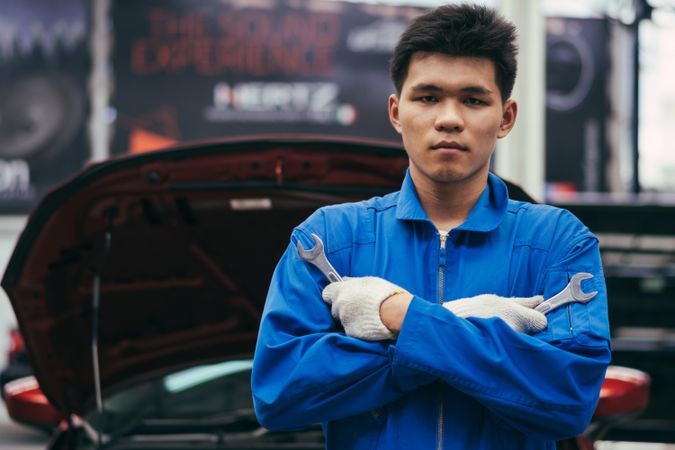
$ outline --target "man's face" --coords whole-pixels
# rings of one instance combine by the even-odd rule
[[[416,184],[420,183],[437,185],[462,182],[486,178],[490,160],[497,139],[506,136],[514,125],[517,109],[515,102],[509,100],[504,104],[501,99],[501,93],[496,83],[494,63],[484,58],[453,57],[439,53],[415,53],[411,59],[407,75],[399,97],[392,95],[389,100],[389,115],[393,126],[401,136],[410,160],[411,175]]]

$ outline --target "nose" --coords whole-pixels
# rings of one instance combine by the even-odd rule
[[[455,101],[448,100],[441,103],[437,109],[438,113],[435,120],[435,129],[438,131],[461,132],[464,128],[464,119],[460,105]]]

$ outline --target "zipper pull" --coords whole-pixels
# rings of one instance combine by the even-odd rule
[[[446,243],[449,232],[440,232],[439,230],[440,246],[440,259],[439,263],[440,267],[445,265],[446,251]]]

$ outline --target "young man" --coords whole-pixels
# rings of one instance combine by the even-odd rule
[[[391,71],[397,93],[389,98],[389,114],[393,127],[401,134],[411,165],[399,192],[367,201],[321,208],[293,231],[289,248],[280,261],[270,287],[255,356],[252,383],[256,412],[263,426],[273,429],[295,428],[321,422],[329,449],[554,449],[556,440],[581,434],[591,418],[610,357],[606,294],[596,238],[574,217],[562,209],[508,200],[505,184],[487,171],[496,140],[507,135],[514,125],[518,106],[510,97],[516,70],[515,28],[491,10],[475,5],[441,7],[416,19],[403,34],[392,58]],[[574,304],[552,311],[546,317],[532,308],[561,290],[576,272],[590,272],[594,277],[583,284],[584,291],[598,290],[597,297],[587,304]],[[299,258],[295,243],[313,247],[312,232],[322,237],[329,260],[347,280],[328,284],[318,271]]]

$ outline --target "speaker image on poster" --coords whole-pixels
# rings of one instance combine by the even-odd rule
[[[7,0],[0,3],[0,15],[4,31],[0,36],[0,214],[20,214],[29,212],[48,190],[81,168],[86,162],[88,155],[86,128],[88,106],[87,87],[89,66],[88,45],[88,18],[84,0],[32,0],[29,5],[21,0]]]
[[[606,122],[609,110],[606,88],[609,66],[608,25],[605,19],[571,18],[547,18],[546,57],[546,183],[547,195],[574,192],[602,192],[608,190],[604,168],[607,161]]]

